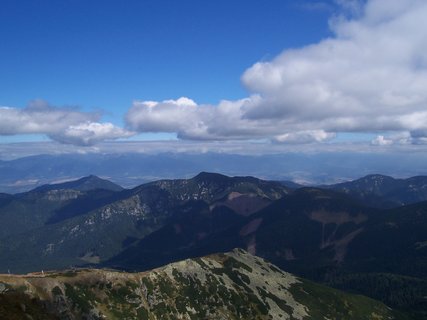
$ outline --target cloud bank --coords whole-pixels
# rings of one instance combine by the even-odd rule
[[[217,105],[199,105],[187,98],[159,102],[147,101],[135,101],[126,116],[128,128],[142,132],[176,132],[179,138],[213,140],[266,138],[278,143],[303,143],[328,141],[340,132],[378,132],[378,137],[372,144],[387,145],[395,143],[424,143],[427,139],[427,33],[427,2],[423,0],[370,0],[363,5],[358,1],[340,1],[347,5],[346,16],[334,16],[330,21],[332,37],[302,48],[286,50],[271,61],[256,63],[242,74],[242,82],[251,94],[248,98],[236,101],[223,101]],[[403,138],[386,137],[383,133],[407,137]],[[348,17],[349,10],[355,13]]]
[[[117,127],[110,123],[99,123],[100,114],[94,113],[81,112],[75,108],[69,108],[65,107],[61,108],[48,105],[45,101],[39,100],[33,100],[27,107],[22,109],[7,107],[0,107],[0,135],[37,134],[44,134],[56,141],[67,144],[82,145],[92,145],[99,142],[121,138],[125,138],[134,134],[130,131]]]

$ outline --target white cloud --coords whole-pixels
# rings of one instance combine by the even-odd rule
[[[324,130],[309,130],[305,131],[293,132],[280,135],[275,137],[274,141],[280,143],[300,144],[303,143],[322,142],[330,140],[336,136],[336,134],[323,131]]]
[[[271,132],[273,128],[262,128],[261,123],[243,119],[244,106],[248,106],[260,99],[254,96],[247,99],[232,101],[223,100],[217,106],[207,105],[199,105],[192,100],[184,97],[174,100],[168,100],[160,102],[150,101],[135,101],[126,116],[126,121],[130,129],[141,132],[176,132],[179,138],[197,140],[224,140],[229,138],[238,139],[244,139],[250,137],[256,137],[265,135],[265,131]]]
[[[290,142],[325,141],[338,132],[409,132],[412,138],[405,140],[414,143],[422,142],[427,135],[427,48],[427,2],[423,0],[393,0],[337,1],[338,5],[345,7],[345,15],[331,17],[331,29],[334,36],[303,48],[286,50],[270,62],[257,62],[242,75],[242,82],[251,94],[248,98],[237,101],[224,101],[216,106],[196,105],[192,100],[184,99],[182,104],[172,100],[161,102],[135,102],[126,117],[129,128],[143,132],[177,132],[179,137],[190,139],[243,139],[266,138],[276,141]],[[383,140],[379,139],[376,144],[388,143],[384,135]],[[322,137],[314,133],[324,133],[326,137]]]
[[[76,125],[72,125],[67,128],[63,131],[53,134],[48,135],[54,140],[65,144],[82,145],[89,146],[107,140],[111,140],[130,137],[135,134],[134,133],[115,126],[110,123],[105,123],[87,122],[80,124]]]
[[[22,109],[7,107],[0,107],[0,134],[5,135],[41,133],[47,133],[60,131],[71,125],[89,121],[96,121],[99,117],[99,115],[94,113],[84,113],[79,111],[74,108],[57,108],[50,106],[45,102],[40,100],[31,101],[27,107]]]
[[[162,102],[150,101],[136,101],[126,115],[127,122],[132,129],[147,132],[153,131],[154,132],[188,132],[199,131],[199,134],[203,134],[204,129],[203,127],[203,123],[200,122],[202,118],[206,118],[208,112],[207,108],[199,108],[193,100],[183,97],[176,100],[167,100]]]
[[[365,14],[358,20],[339,20],[332,26],[336,36],[314,45],[295,50],[287,50],[270,62],[258,63],[246,71],[242,78],[245,85],[252,91],[259,92],[264,98],[263,103],[247,111],[246,116],[253,119],[264,118],[288,118],[295,117],[296,121],[314,125],[319,129],[334,131],[399,130],[416,129],[420,125],[410,119],[415,115],[426,118],[427,91],[423,90],[427,84],[427,51],[419,49],[425,46],[427,28],[423,28],[427,7],[427,2],[398,0],[399,2],[416,3],[411,9],[402,10],[401,6],[392,4],[396,1],[372,0],[365,6]]]
[[[61,108],[48,105],[45,101],[39,100],[33,100],[27,107],[22,109],[7,107],[0,107],[0,135],[37,134],[44,134],[48,136],[52,139],[59,142],[78,145],[89,145],[106,140],[128,137],[134,133],[115,126],[110,123],[102,123],[98,122],[101,114],[95,113],[82,112],[75,108],[63,107]]]
[[[427,145],[427,130],[421,130],[419,131],[406,132],[402,132],[391,134],[386,136],[382,135],[379,135],[374,139],[371,142],[372,145],[384,146],[408,145],[410,144],[415,145]]]
[[[379,135],[371,142],[373,145],[384,146],[391,145],[393,144],[393,140],[389,139],[386,139],[383,135]]]

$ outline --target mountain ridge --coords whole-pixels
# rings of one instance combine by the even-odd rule
[[[73,180],[61,183],[43,185],[29,191],[30,192],[44,192],[54,190],[65,190],[70,189],[80,191],[89,191],[99,189],[103,189],[113,191],[122,191],[123,189],[122,187],[108,180],[100,178],[95,175],[89,175],[76,180]]]
[[[336,190],[348,194],[372,206],[382,208],[386,208],[419,202],[427,199],[427,176],[415,176],[403,179],[398,179],[388,176],[376,174],[373,174],[354,180],[337,184],[322,186],[320,187]]]
[[[34,319],[48,319],[57,317],[71,320],[84,318],[90,320],[106,318],[111,319],[280,319],[318,320],[337,319],[361,320],[366,319],[403,320],[408,318],[369,298],[347,294],[336,290],[312,283],[283,271],[266,261],[251,255],[241,250],[234,250],[230,252],[176,262],[148,272],[131,274],[109,270],[80,270],[63,272],[41,273],[22,276],[0,275],[0,316],[10,319],[17,315]]]
[[[27,219],[32,219],[35,206],[40,208],[40,219],[32,228],[27,223],[24,228],[5,229],[7,237],[3,237],[3,250],[0,249],[0,257],[9,262],[1,264],[0,269],[13,269],[21,272],[30,271],[31,266],[37,269],[47,269],[50,264],[56,268],[62,263],[62,267],[84,263],[88,260],[106,259],[132,243],[131,239],[140,239],[161,227],[173,216],[178,216],[191,208],[191,203],[187,205],[188,201],[198,199],[206,204],[209,213],[219,202],[244,214],[249,214],[253,208],[261,207],[280,196],[289,193],[288,189],[277,183],[256,179],[220,177],[220,181],[200,180],[201,176],[195,179],[163,180],[145,184],[135,188],[112,193],[96,190],[80,194],[76,191],[72,198],[62,201],[58,198],[44,197],[37,193],[27,193],[21,197],[30,197],[29,201],[20,198],[16,200]],[[3,224],[14,224],[16,206],[6,206],[0,209],[0,220],[8,218]],[[243,206],[239,201],[250,197],[249,205]],[[36,259],[37,256],[44,256],[43,260]],[[51,211],[46,210],[48,205],[52,207]],[[45,191],[44,195],[52,191]],[[27,266],[26,270],[21,266]]]
[[[417,161],[415,167],[410,154],[405,154],[392,161],[379,154],[356,154],[344,155],[340,153],[327,156],[323,154],[297,154],[291,153],[257,156],[207,152],[202,154],[176,152],[172,153],[146,154],[141,153],[107,154],[64,154],[32,156],[0,162],[0,191],[8,193],[24,192],[43,184],[92,174],[103,177],[108,176],[114,182],[126,188],[132,188],[142,183],[165,178],[174,179],[193,176],[202,171],[211,171],[220,172],[229,176],[246,175],[262,177],[269,180],[292,180],[317,185],[356,178],[374,172],[399,176],[413,176],[419,174],[427,174],[423,161]],[[396,166],[388,166],[389,162],[400,163],[399,170],[395,170]],[[360,167],[360,162],[364,164],[363,168]]]

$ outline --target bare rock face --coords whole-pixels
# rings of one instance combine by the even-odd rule
[[[338,291],[303,280],[281,270],[264,260],[239,249],[228,253],[186,260],[168,265],[148,272],[138,273],[129,273],[106,270],[78,270],[50,273],[34,273],[23,276],[13,275],[0,275],[0,319],[62,319],[66,320],[83,319],[91,320],[106,319],[291,319],[299,320],[314,319],[400,319],[393,311],[380,303],[364,297],[345,294]]]

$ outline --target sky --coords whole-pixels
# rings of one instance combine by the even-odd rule
[[[423,0],[214,0],[149,0],[143,1],[87,0],[1,0],[0,5],[0,146],[0,159],[13,146],[13,150],[49,152],[45,150],[104,151],[128,150],[129,144],[140,149],[148,143],[165,141],[162,150],[177,150],[180,145],[197,146],[196,150],[226,150],[233,152],[247,148],[261,152],[332,150],[383,152],[424,151],[427,140],[427,81],[427,2]]]

